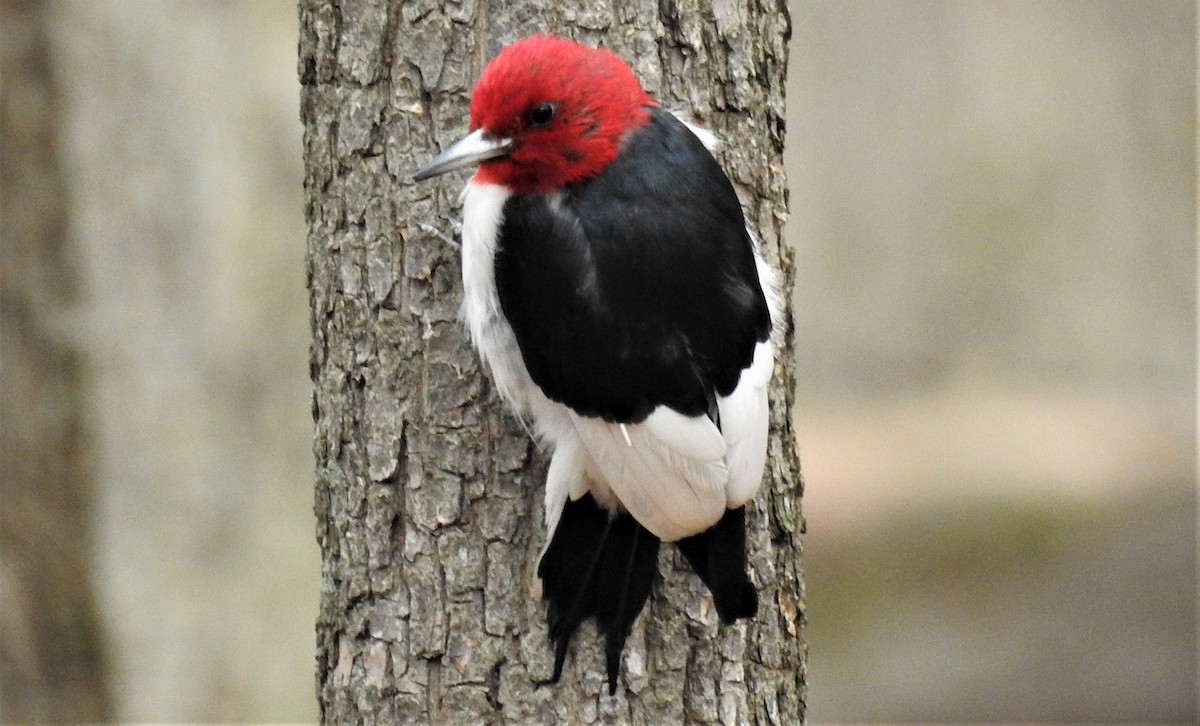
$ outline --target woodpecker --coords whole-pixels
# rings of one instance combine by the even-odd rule
[[[746,573],[745,506],[759,488],[768,450],[768,385],[773,369],[772,333],[780,314],[772,276],[749,232],[734,188],[712,154],[713,136],[680,120],[645,92],[629,66],[613,53],[550,36],[532,36],[506,47],[486,66],[471,95],[469,133],[414,173],[417,182],[461,167],[478,166],[462,193],[462,319],[500,394],[552,454],[545,487],[546,542],[537,569],[555,656],[553,679],[558,681],[573,632],[590,616],[604,636],[609,694],[615,693],[623,644],[652,587],[660,541],[674,542],[711,592],[716,611],[725,624],[757,614],[757,594]]]

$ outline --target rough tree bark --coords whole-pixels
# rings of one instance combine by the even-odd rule
[[[102,636],[90,571],[91,539],[89,531],[92,487],[83,439],[83,394],[76,349],[63,326],[77,289],[68,260],[66,197],[56,144],[57,96],[49,53],[49,7],[44,3],[0,1],[0,370],[4,379],[0,389],[0,722],[101,722],[111,715]]]
[[[546,687],[553,663],[541,604],[529,592],[542,538],[542,485],[547,458],[502,408],[456,320],[461,288],[455,225],[462,174],[437,185],[413,185],[410,173],[433,152],[465,132],[470,85],[488,59],[507,43],[533,32],[552,32],[616,49],[665,106],[685,111],[729,141],[721,154],[767,257],[783,270],[782,291],[791,291],[791,258],[780,237],[787,202],[782,162],[788,14],[784,1],[632,0],[568,9],[552,2],[443,4],[373,0],[301,0],[300,52],[310,299],[312,311],[317,531],[323,554],[323,584],[317,632],[317,689],[324,722],[467,722],[800,723],[805,701],[804,599],[800,565],[801,486],[790,418],[793,381],[790,326],[774,379],[770,463],[762,491],[749,510],[752,574],[763,600],[758,618],[747,624],[719,629],[710,599],[672,547],[663,547],[661,580],[629,640],[618,695],[604,696],[601,649],[592,629],[580,632],[561,684]]]

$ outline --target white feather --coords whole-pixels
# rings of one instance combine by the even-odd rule
[[[726,451],[726,445],[719,429],[705,416],[689,417],[665,406],[659,406],[647,418],[643,424],[660,442],[670,450],[686,458],[700,461],[724,458]]]
[[[769,431],[768,388],[773,370],[773,344],[768,340],[757,344],[752,365],[743,370],[736,387],[729,397],[718,397],[721,431],[728,448],[726,460],[730,475],[725,490],[727,508],[736,508],[746,503],[758,491],[766,462]]]
[[[645,422],[625,426],[631,443],[627,444],[620,425],[572,414],[571,419],[580,441],[590,456],[593,470],[589,472],[589,485],[595,495],[597,483],[609,489],[624,508],[649,531],[665,541],[673,541],[704,530],[719,520],[725,507],[728,472],[725,461],[725,444],[714,424],[706,417],[687,417],[660,406]]]
[[[467,183],[462,193],[463,209],[463,252],[462,270],[464,293],[461,315],[483,363],[490,371],[499,392],[514,408],[519,416],[528,415],[533,383],[529,375],[512,329],[501,309],[496,287],[494,263],[499,230],[503,217],[503,207],[510,195],[510,191],[499,185],[478,183],[472,180]]]
[[[684,116],[682,112],[673,112],[677,119],[682,123],[697,137],[710,153],[715,151],[720,145],[720,141],[716,135],[707,129],[696,125],[688,121]]]
[[[765,297],[771,322],[771,338],[777,341],[782,333],[783,323],[783,304],[779,289],[775,270],[766,262],[761,253],[760,244],[757,238],[748,227],[747,231],[752,243],[758,281]]]
[[[551,534],[555,531],[567,499],[576,500],[587,491],[585,472],[588,467],[587,456],[577,436],[563,436],[558,438],[548,469],[545,493],[545,520],[547,532]],[[550,542],[548,537],[542,553]]]

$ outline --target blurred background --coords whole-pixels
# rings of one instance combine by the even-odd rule
[[[1194,722],[1196,717],[1196,144],[1195,3],[1188,2],[876,2],[796,2],[789,97],[790,232],[797,249],[798,427],[809,534],[806,545],[812,717],[814,721],[917,721]]]
[[[806,486],[811,721],[905,721],[1192,722],[1196,716],[1196,5],[1183,1],[899,2],[794,0],[788,146],[799,368],[797,426]],[[68,0],[31,4],[2,0],[0,93],[4,124],[0,344],[0,659],[0,721],[19,713],[71,718],[73,697],[120,721],[315,721],[313,643],[319,570],[311,507],[311,455],[295,9],[291,0],[208,2]],[[50,700],[35,687],[49,677],[71,681],[76,696]],[[66,669],[71,648],[82,648],[87,673]],[[45,661],[43,641],[63,660]]]

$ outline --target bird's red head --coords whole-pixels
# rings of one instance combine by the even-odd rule
[[[501,184],[517,193],[544,192],[586,179],[599,173],[618,154],[624,135],[648,122],[648,108],[655,106],[625,62],[608,50],[594,49],[551,36],[532,36],[508,46],[486,66],[471,96],[471,130],[482,130],[486,138],[507,140],[507,153],[482,161],[476,177],[479,181]]]

